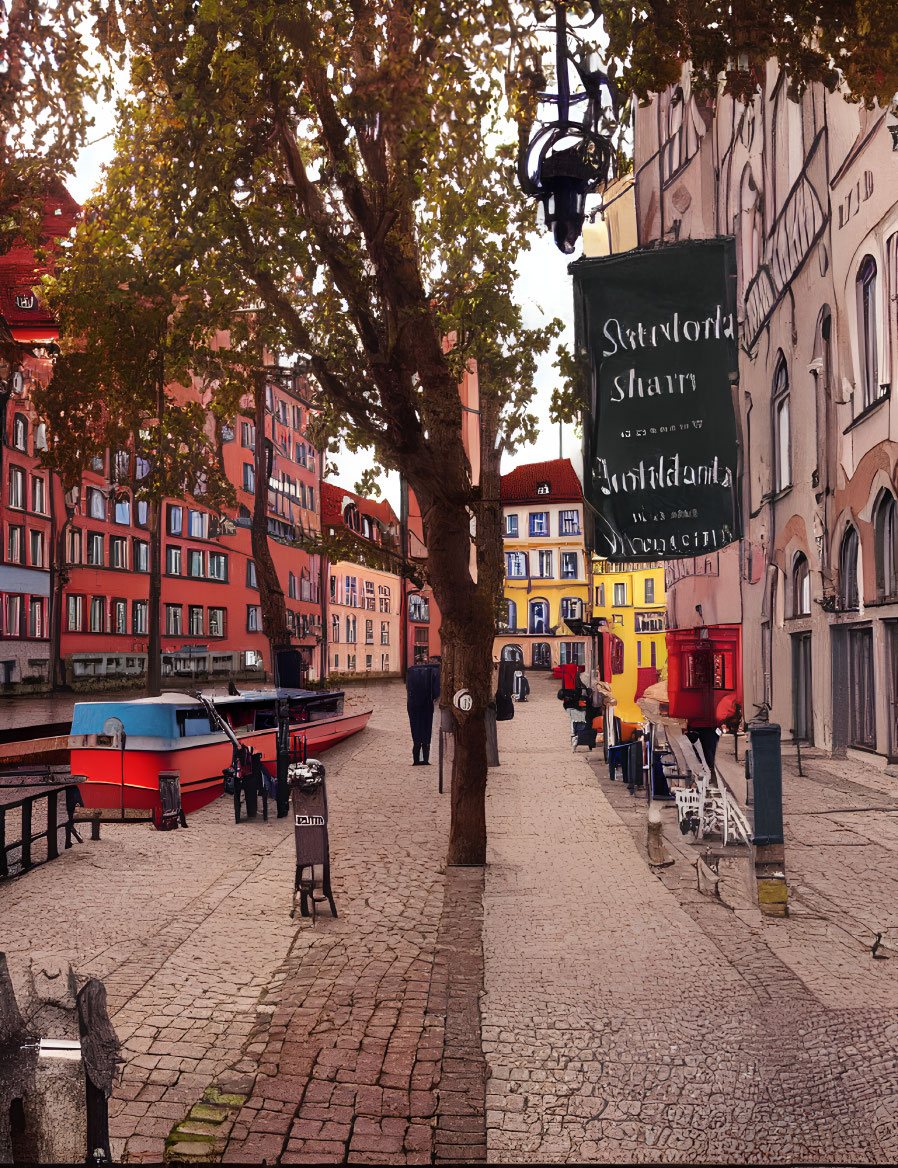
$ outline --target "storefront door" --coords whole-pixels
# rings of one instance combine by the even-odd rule
[[[804,632],[792,635],[792,683],[793,705],[793,735],[796,739],[813,744],[813,718],[811,657],[811,632]]]

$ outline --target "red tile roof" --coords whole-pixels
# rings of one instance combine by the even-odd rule
[[[343,512],[346,498],[354,501],[360,512],[380,522],[385,529],[393,525],[398,533],[399,521],[389,502],[364,498],[345,488],[323,481],[321,489],[322,526],[344,527]]]
[[[537,501],[582,501],[581,483],[569,459],[565,458],[519,466],[501,477],[501,499],[503,503],[527,503]],[[549,494],[539,494],[537,488],[540,483],[549,483]]]

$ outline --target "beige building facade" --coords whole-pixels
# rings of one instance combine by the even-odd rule
[[[721,95],[713,102],[691,93],[687,69],[681,83],[636,112],[635,197],[639,245],[732,234],[736,243],[740,355],[738,384],[733,389],[743,454],[743,540],[715,554],[666,564],[670,627],[741,623],[746,718],[764,701],[785,732],[836,753],[855,752],[879,767],[898,759],[898,413],[890,388],[898,390],[898,120],[891,112],[867,110],[813,85],[795,102],[775,63],[769,63],[750,106]]]

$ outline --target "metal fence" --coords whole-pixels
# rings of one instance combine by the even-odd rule
[[[74,811],[79,799],[78,784],[48,781],[47,774],[32,773],[0,776],[0,878],[15,876],[39,864],[57,857],[61,851],[71,847],[74,834]]]

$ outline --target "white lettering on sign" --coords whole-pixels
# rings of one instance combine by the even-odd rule
[[[666,322],[649,325],[639,321],[634,328],[624,327],[616,317],[606,319],[603,330],[605,338],[609,345],[603,352],[604,358],[621,351],[633,351],[640,349],[659,347],[665,343],[679,344],[682,339],[692,343],[705,339],[733,339],[736,335],[736,324],[732,313],[725,311],[722,305],[717,304],[715,315],[700,320],[692,319],[681,321],[678,311]]]
[[[319,815],[306,815],[296,814],[295,819],[295,823],[296,827],[321,827],[325,826],[325,821],[323,816]]]

